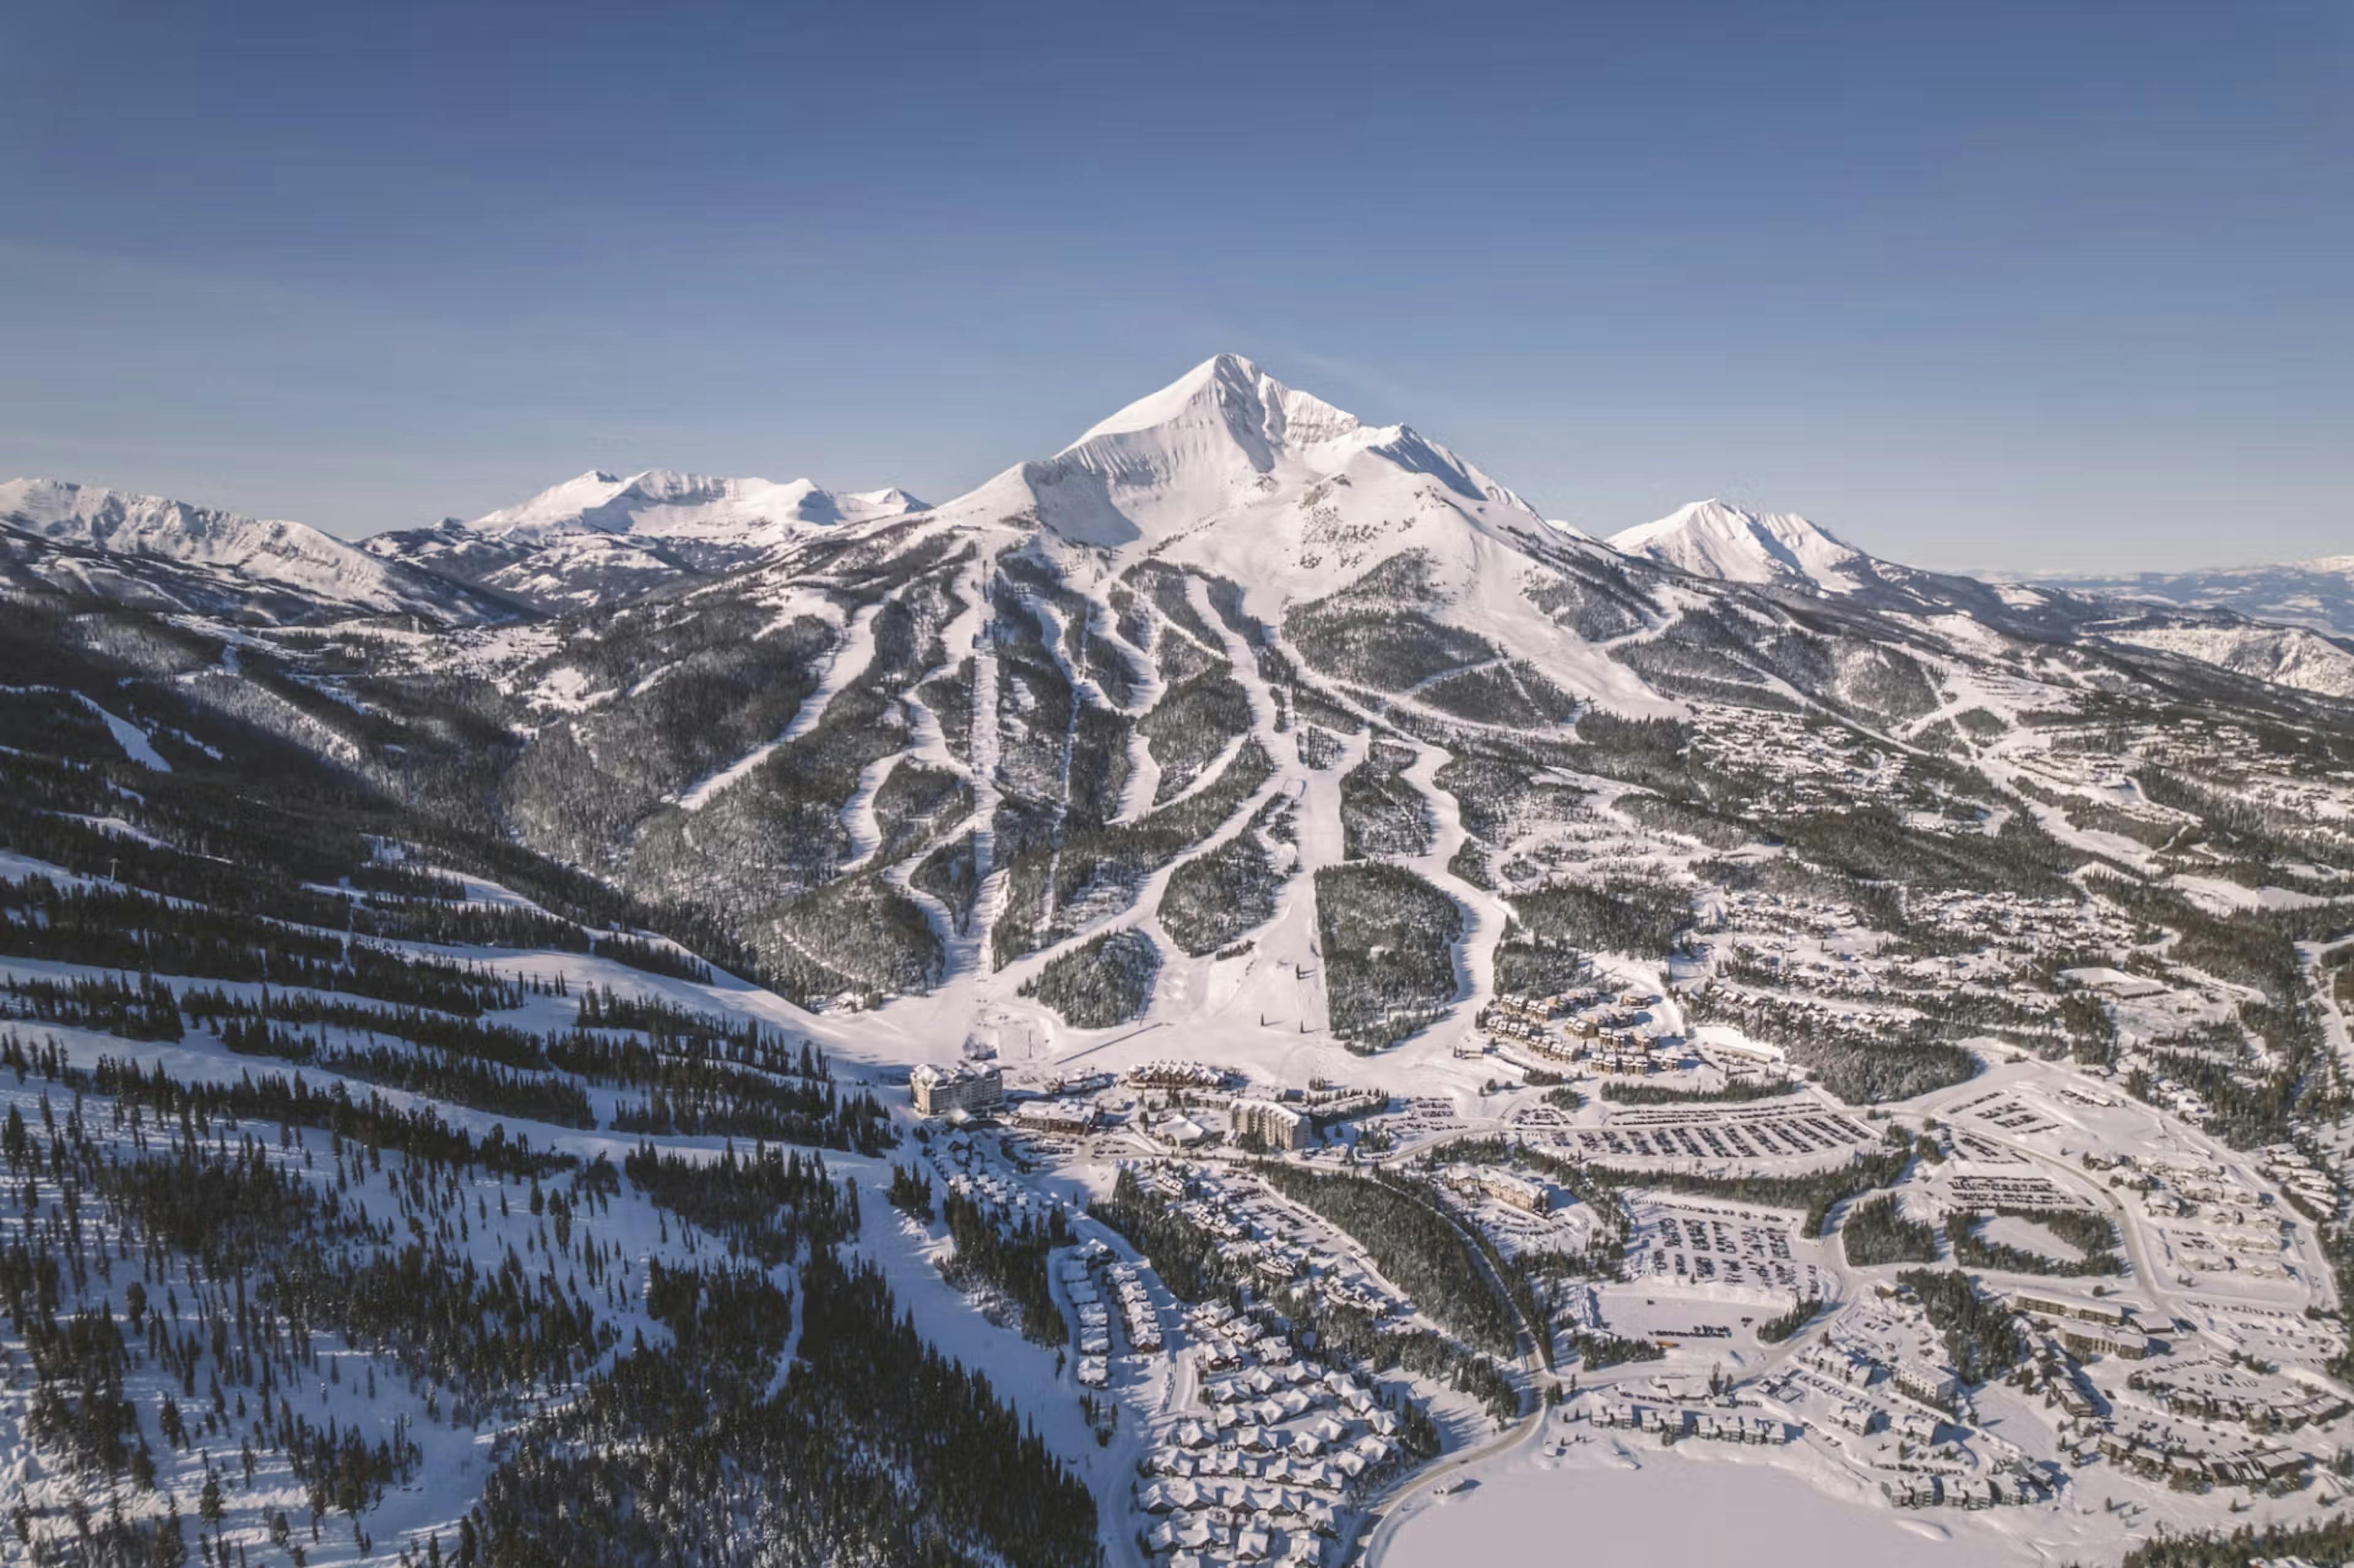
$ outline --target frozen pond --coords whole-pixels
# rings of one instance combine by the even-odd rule
[[[1832,1497],[1797,1475],[1763,1465],[1696,1461],[1664,1456],[1636,1470],[1517,1466],[1449,1499],[1420,1499],[1380,1545],[1376,1568],[1461,1568],[1468,1563],[1720,1563],[1745,1568],[1997,1568],[2023,1560],[1984,1533],[1949,1540],[1935,1515],[1907,1515]]]

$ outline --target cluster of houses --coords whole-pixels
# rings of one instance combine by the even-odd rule
[[[1774,1039],[1809,1039],[1826,1047],[1861,1049],[1884,1048],[1909,1026],[1913,1014],[1867,1007],[1843,1007],[1818,997],[1743,987],[1723,976],[1712,976],[1691,995],[1693,1015],[1707,1022],[1733,1024],[1750,1035]]]
[[[1313,1296],[1330,1305],[1378,1319],[1409,1310],[1408,1304],[1377,1287],[1370,1278],[1335,1266],[1333,1259],[1296,1241],[1269,1236],[1220,1247],[1221,1253],[1233,1262],[1246,1264],[1261,1287],[1271,1294],[1298,1303]]]
[[[1590,1406],[1590,1420],[1596,1427],[1634,1429],[1672,1437],[1758,1445],[1779,1445],[1792,1441],[1797,1431],[1783,1420],[1766,1414],[1747,1414],[1734,1411],[1670,1407],[1600,1398]]]
[[[1275,1334],[1253,1314],[1239,1312],[1229,1303],[1214,1301],[1196,1307],[1187,1314],[1187,1321],[1203,1351],[1203,1365],[1208,1372],[1219,1372],[1265,1361],[1269,1364],[1285,1364],[1293,1359],[1288,1341]]]
[[[1233,1179],[1197,1171],[1191,1181],[1177,1170],[1162,1165],[1140,1168],[1137,1177],[1143,1189],[1168,1203],[1178,1219],[1212,1238],[1220,1259],[1237,1273],[1253,1275],[1271,1295],[1301,1299],[1310,1293],[1329,1303],[1380,1319],[1412,1310],[1410,1304],[1382,1288],[1375,1278],[1338,1250],[1323,1244],[1307,1223],[1288,1224],[1292,1212],[1246,1179],[1247,1196],[1228,1187]]]
[[[2210,1357],[2187,1360],[2171,1359],[2155,1367],[2135,1371],[2127,1380],[2128,1389],[2173,1414],[2214,1422],[2227,1422],[2262,1430],[2291,1432],[2334,1422],[2350,1413],[2349,1402],[2333,1391],[2312,1387]]]
[[[2327,1170],[2292,1144],[2267,1145],[2262,1150],[2264,1175],[2280,1185],[2309,1213],[2326,1219],[2335,1217],[2339,1204],[2337,1185]]]
[[[1110,1335],[1108,1312],[1094,1279],[1095,1266],[1108,1252],[1099,1243],[1090,1242],[1060,1262],[1058,1273],[1076,1319],[1076,1334],[1079,1355],[1076,1374],[1080,1384],[1092,1388],[1107,1387],[1109,1378]]]
[[[2212,1119],[2212,1109],[2194,1087],[2179,1080],[2156,1064],[2156,1059],[2133,1052],[2121,1052],[2117,1065],[2121,1072],[2140,1072],[2140,1089],[2149,1100],[2194,1128],[2205,1128]]]
[[[1882,1478],[1882,1494],[1895,1506],[1908,1508],[1947,1506],[1974,1509],[2035,1504],[2049,1499],[2052,1489],[2047,1479],[2023,1468],[1980,1475],[1947,1475],[1922,1472],[1903,1472]]]
[[[1002,1225],[1027,1217],[1043,1222],[1056,1201],[1017,1181],[1009,1180],[991,1170],[984,1154],[961,1132],[934,1142],[932,1160],[946,1190],[980,1203]]]
[[[2264,1213],[2274,1206],[2271,1195],[2225,1165],[2200,1159],[2126,1154],[2117,1159],[2115,1166],[2128,1173],[2127,1186],[2142,1194],[2154,1212],[2181,1218],[2197,1218],[2227,1224],[2277,1224],[2277,1216]]]
[[[1850,749],[1792,715],[1713,704],[1694,705],[1702,721],[1695,726],[1696,747],[1713,760],[1752,772],[1763,758],[1773,763],[1773,777],[1757,789],[1752,801],[1758,810],[1809,813],[1828,807],[1846,807],[1862,794],[1894,792],[1903,780],[1903,757],[1870,745]]]
[[[1709,925],[1713,931],[1734,926],[1746,930],[1797,932],[1829,938],[1857,928],[1856,916],[1848,906],[1792,895],[1746,889],[1718,891],[1715,916]]]
[[[2106,905],[2065,898],[2041,898],[2003,892],[1949,890],[1925,893],[1908,902],[1908,915],[1953,933],[1978,938],[1988,947],[2021,955],[2130,947],[2137,933],[2133,920]]]
[[[1178,1478],[1154,1485],[1159,1488],[1145,1510],[1170,1516],[1156,1519],[1140,1535],[1148,1551],[1169,1553],[1169,1568],[1218,1568],[1222,1564],[1278,1563],[1310,1568],[1322,1562],[1325,1540],[1331,1529],[1331,1506],[1314,1496],[1281,1487]],[[1182,1509],[1181,1499],[1194,1506]]]
[[[2312,1458],[2274,1441],[2245,1441],[2245,1434],[2280,1434],[2338,1421],[2353,1408],[2337,1393],[2213,1355],[2163,1360],[2129,1374],[2123,1393],[2112,1397],[2092,1383],[2073,1358],[2115,1338],[2147,1344],[2131,1327],[2133,1310],[2121,1303],[2017,1293],[2009,1304],[2047,1329],[2010,1381],[2055,1404],[2085,1429],[2085,1446],[2073,1457],[2077,1465],[2090,1463],[2096,1455],[2147,1478],[2198,1489],[2213,1484],[2271,1491],[2301,1484]]]
[[[1551,1040],[1551,1024],[1555,1013],[1549,1001],[1500,995],[1479,1012],[1474,1020],[1475,1025],[1491,1035],[1542,1048]]]
[[[1120,1310],[1124,1328],[1131,1346],[1140,1352],[1159,1351],[1164,1346],[1159,1316],[1143,1284],[1141,1271],[1134,1265],[1114,1262],[1106,1271],[1107,1282]]]
[[[1681,1064],[1680,1051],[1664,1040],[1630,1032],[1605,1032],[1597,1037],[1588,1054],[1592,1066],[1598,1074],[1642,1076],[1673,1069]]]
[[[2055,1330],[2062,1343],[2075,1356],[2112,1355],[2129,1360],[2142,1360],[2151,1354],[2155,1341],[2137,1328],[2137,1309],[2118,1299],[2084,1299],[2032,1290],[2015,1292],[2008,1298],[2011,1309]]]
[[[2288,1234],[2281,1224],[2257,1222],[2192,1227],[2165,1227],[2163,1233],[2172,1262],[2193,1273],[2227,1274],[2244,1279],[2285,1281],[2293,1276],[2285,1255],[2289,1250]]]
[[[1876,1376],[1884,1373],[1889,1385],[1914,1401],[1941,1409],[1952,1407],[1959,1393],[1958,1380],[1949,1369],[1925,1359],[1827,1339],[1811,1347],[1799,1358],[1808,1368],[1844,1388],[1861,1390],[1870,1386]]]
[[[1778,987],[1801,987],[1815,996],[1861,1000],[1882,999],[1891,990],[1890,976],[1862,954],[1838,952],[1817,956],[1792,949],[1792,944],[1769,938],[1759,940],[1738,938],[1729,941],[1723,973],[1729,981],[1756,980]]]
[[[1651,992],[1631,990],[1613,995],[1589,987],[1541,998],[1498,995],[1475,1016],[1475,1024],[1489,1039],[1516,1044],[1545,1059],[1567,1063],[1590,1058],[1604,1072],[1649,1073],[1676,1065],[1674,1049],[1637,1031],[1659,999]],[[1487,1048],[1476,1041],[1458,1054],[1477,1055]]]
[[[1881,1438],[1861,1457],[1882,1475],[1881,1489],[1899,1507],[1984,1507],[2033,1503],[2049,1497],[2053,1480],[2025,1467],[2019,1451],[1989,1435],[1977,1433],[1949,1412],[1957,1408],[1960,1383],[1947,1369],[1926,1359],[1891,1351],[1886,1342],[1865,1345],[1852,1340],[1811,1346],[1784,1375],[1781,1388],[1787,1396],[1806,1384],[1829,1396],[1830,1424],[1859,1438]],[[1989,1444],[1998,1457],[1990,1469],[1971,1446],[1976,1441]]]
[[[2194,1488],[2211,1484],[2262,1490],[2294,1487],[2302,1481],[2313,1463],[2309,1456],[2276,1444],[2248,1445],[2222,1453],[2158,1423],[2147,1422],[2128,1429],[2120,1425],[2103,1432],[2095,1441],[2099,1453],[2115,1465],[2134,1470],[2147,1478],[2174,1482]]]
[[[1340,1510],[1412,1459],[1401,1444],[1402,1420],[1354,1375],[1297,1357],[1288,1340],[1225,1301],[1195,1307],[1187,1320],[1203,1352],[1201,1395],[1206,1413],[1177,1420],[1140,1463],[1135,1501],[1147,1519],[1140,1543],[1152,1554],[1168,1553],[1169,1568],[1240,1563],[1319,1564],[1335,1534]]]
[[[2030,1393],[2041,1393],[2046,1409],[2058,1407],[2068,1416],[2081,1422],[2096,1422],[2107,1416],[2110,1404],[2084,1374],[2073,1357],[2053,1338],[2043,1337],[2035,1343],[2029,1357],[2012,1371],[2007,1382]]]
[[[1141,1089],[1220,1091],[1240,1082],[1240,1075],[1229,1070],[1196,1061],[1182,1060],[1163,1060],[1141,1064],[1128,1070],[1124,1079],[1130,1086]]]
[[[1911,1444],[1925,1447],[1935,1443],[1946,1421],[1937,1414],[1903,1403],[1876,1398],[1865,1393],[1871,1376],[1881,1369],[1867,1361],[1853,1362],[1851,1377],[1849,1367],[1837,1361],[1788,1362],[1772,1388],[1787,1399],[1805,1391],[1823,1394],[1832,1425],[1861,1437],[1884,1432]]]
[[[2057,1406],[2084,1429],[2075,1464],[2088,1464],[2097,1456],[2149,1479],[2198,1489],[2213,1484],[2271,1491],[2300,1484],[2313,1459],[2275,1441],[2246,1441],[2248,1434],[2280,1434],[2337,1422],[2354,1409],[2337,1393],[2212,1354],[2160,1361],[2130,1373],[2121,1393],[2104,1392],[2086,1376],[2074,1357],[2092,1353],[2128,1355],[2152,1342],[2134,1330],[2135,1310],[2122,1302],[2082,1299],[2020,1291],[2008,1304],[2042,1327],[2027,1361],[2009,1381]]]

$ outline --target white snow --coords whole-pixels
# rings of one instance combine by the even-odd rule
[[[42,478],[20,478],[0,484],[0,523],[54,544],[133,556],[154,556],[222,571],[363,609],[446,614],[450,597],[430,583],[299,522],[260,520],[173,500]]]
[[[147,732],[101,706],[85,694],[77,692],[73,694],[90,711],[104,722],[117,743],[131,760],[154,771],[167,773],[173,771],[171,764],[154,750]]]
[[[1320,399],[1281,385],[1247,360],[1228,353],[1202,363],[1170,386],[1118,411],[1047,461],[1017,465],[939,509],[942,517],[985,522],[1029,514],[1073,542],[1107,546],[1214,525],[1238,514],[1264,514],[1283,503],[1313,506],[1302,493],[1344,472],[1353,481],[1368,457],[1394,477],[1425,476],[1468,503],[1496,508],[1532,529],[1550,529],[1527,504],[1459,458],[1403,426],[1370,427]]]
[[[1606,1563],[1720,1563],[1745,1568],[1991,1568],[1992,1563],[2040,1562],[2027,1543],[1973,1540],[1970,1550],[1944,1540],[1943,1526],[1912,1523],[1868,1503],[1829,1495],[1788,1472],[1765,1464],[1646,1448],[1640,1457],[1547,1471],[1526,1459],[1458,1496],[1422,1501],[1369,1558],[1381,1568],[1454,1568],[1464,1561],[1538,1563],[1564,1561],[1564,1522],[1575,1520],[1575,1558]]]
[[[1716,498],[1689,503],[1664,518],[1613,535],[1607,543],[1622,553],[1638,556],[1702,577],[1751,584],[1807,587],[1826,593],[1849,593],[1861,586],[1855,569],[1867,557],[1808,520],[1794,514],[1753,514]]]
[[[2327,638],[2306,629],[2248,625],[2168,626],[2111,630],[2105,633],[2110,640],[2186,656],[2257,679],[2330,696],[2354,697],[2354,652]]]
[[[781,482],[756,477],[730,478],[653,469],[625,477],[593,471],[558,484],[519,504],[490,513],[471,524],[474,531],[516,543],[543,544],[564,535],[586,533],[632,534],[661,538],[772,541],[779,544],[801,529],[922,511],[921,503],[897,488],[840,493],[823,489],[806,478]]]

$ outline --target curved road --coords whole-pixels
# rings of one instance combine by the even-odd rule
[[[1339,1563],[1347,1563],[1369,1524],[1376,1525],[1357,1563],[1371,1564],[1378,1562],[1405,1517],[1399,1507],[1419,1496],[1445,1478],[1516,1449],[1542,1432],[1549,1407],[1540,1400],[1535,1410],[1518,1424],[1479,1448],[1465,1450],[1427,1467],[1399,1478],[1361,1508],[1352,1527],[1340,1540]]]

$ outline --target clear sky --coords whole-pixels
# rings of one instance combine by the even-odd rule
[[[588,468],[672,467],[948,495],[1066,441],[1104,413],[1225,348],[1380,423],[1402,419],[1456,447],[1553,514],[1608,532],[1708,494],[1808,514],[1871,550],[1930,566],[2040,569],[2193,566],[2354,549],[2354,6],[2342,0],[1979,4],[1023,5],[104,4],[0,7],[0,471],[69,477],[309,521],[347,535],[487,511]]]

